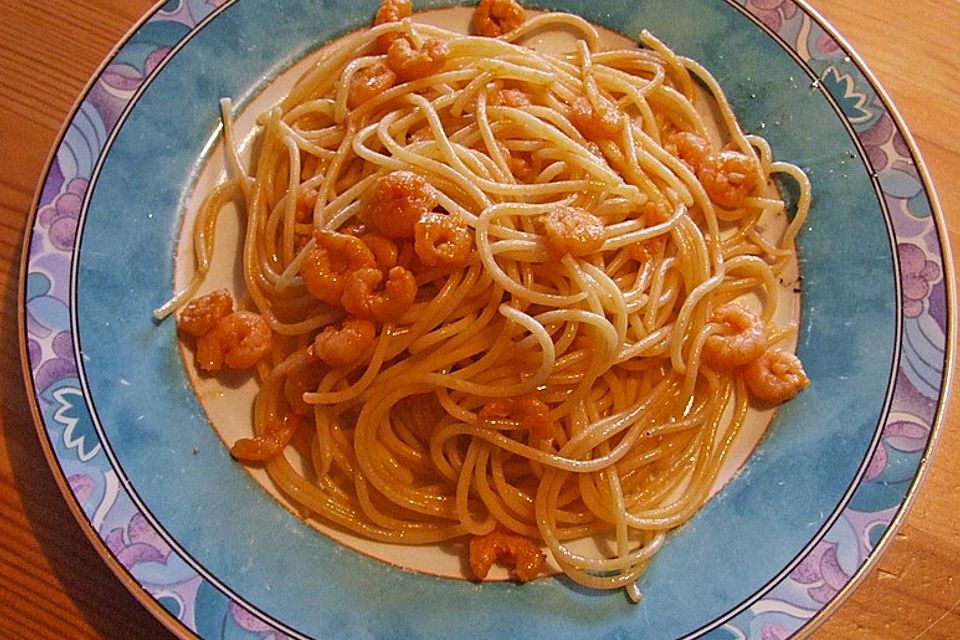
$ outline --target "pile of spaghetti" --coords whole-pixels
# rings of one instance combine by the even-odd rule
[[[198,366],[212,376],[223,367],[255,367],[260,378],[252,436],[232,445],[240,461],[263,465],[278,488],[307,515],[372,539],[410,545],[461,539],[477,580],[497,561],[506,562],[521,581],[541,574],[545,550],[571,579],[596,589],[632,586],[670,530],[687,521],[704,503],[752,402],[780,404],[809,384],[798,359],[782,346],[797,330],[773,324],[784,274],[809,203],[809,184],[800,169],[774,160],[764,139],[742,132],[717,82],[697,62],[677,55],[646,32],[639,47],[600,51],[596,29],[576,16],[554,13],[529,16],[512,0],[481,1],[471,36],[412,22],[410,0],[384,0],[372,27],[333,43],[279,105],[262,115],[250,175],[234,146],[230,104],[222,103],[233,176],[208,196],[195,224],[197,277],[157,315],[183,309],[177,323],[186,340],[195,342]],[[229,202],[240,202],[246,218],[242,262],[246,291],[238,307],[224,290],[197,297],[210,261],[217,213]],[[539,53],[520,44],[530,33],[554,29],[580,34],[576,48],[561,57]],[[776,173],[797,182],[799,198],[792,215],[772,185]],[[604,551],[585,555],[569,543],[587,537],[605,538]],[[776,239],[762,233],[777,218],[784,220]]]

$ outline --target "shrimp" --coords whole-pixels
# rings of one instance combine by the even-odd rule
[[[272,340],[272,333],[268,323],[260,314],[247,311],[235,311],[221,318],[211,330],[197,339],[197,360],[201,369],[208,372],[217,372],[225,366],[235,369],[246,369],[252,367],[269,352]]]
[[[252,438],[242,438],[236,441],[230,448],[230,453],[235,459],[245,462],[265,462],[279,455],[290,442],[298,429],[305,424],[302,416],[287,413],[282,420],[271,418],[265,424],[263,433]]]
[[[383,0],[375,15],[374,22],[374,26],[385,24],[391,22],[397,22],[412,15],[413,11],[412,0]],[[392,43],[397,39],[406,37],[400,31],[392,31],[381,35],[376,40],[377,49],[378,53],[386,53]]]
[[[547,250],[554,259],[559,259],[568,254],[575,256],[586,255],[596,251],[602,246],[604,239],[604,224],[599,218],[583,209],[564,205],[560,205],[549,212],[543,219],[545,234],[544,238]]]
[[[339,305],[343,293],[346,276],[360,268],[376,266],[375,256],[361,239],[350,235],[327,230],[314,232],[316,246],[306,257],[301,267],[300,272],[305,286],[311,295],[331,305]]]
[[[649,226],[663,223],[670,219],[671,215],[670,206],[666,199],[661,198],[656,200],[650,200],[640,207],[640,212],[644,217]]]
[[[800,391],[809,386],[810,382],[798,357],[790,352],[778,349],[768,349],[744,368],[743,377],[748,388],[757,399],[773,404],[780,404],[796,396]]]
[[[673,153],[694,171],[711,201],[725,208],[738,208],[743,201],[760,184],[760,174],[755,161],[744,153],[730,150],[717,152],[712,151],[707,140],[692,132],[679,132],[669,136],[666,141],[666,148]]]
[[[397,265],[404,267],[414,273],[418,273],[423,271],[424,266],[417,255],[415,249],[415,243],[402,243],[400,246],[397,261]]]
[[[683,131],[669,135],[665,142],[665,148],[695,171],[699,169],[711,151],[709,143],[703,138],[693,132]]]
[[[499,88],[491,92],[488,101],[489,106],[504,106],[518,108],[532,106],[532,102],[529,96],[521,89]]]
[[[371,233],[360,236],[375,257],[376,265],[381,271],[387,271],[398,264],[399,254],[399,249],[396,242],[379,234]]]
[[[355,363],[360,359],[373,342],[375,337],[375,324],[369,320],[350,317],[343,321],[340,330],[329,325],[315,337],[312,349],[317,358],[332,367],[341,367]]]
[[[415,252],[424,265],[432,267],[453,267],[462,266],[467,263],[472,245],[472,236],[468,227],[456,216],[435,212],[429,212],[422,215],[415,226]]]
[[[396,73],[388,67],[384,61],[377,61],[370,65],[357,70],[352,76],[348,90],[347,101],[349,107],[353,109],[393,87],[397,79]]]
[[[664,255],[666,247],[666,243],[663,237],[658,237],[642,242],[638,242],[627,246],[627,255],[631,258],[640,262],[647,262],[653,260],[661,260]]]
[[[709,336],[703,346],[703,356],[707,363],[719,368],[729,369],[745,365],[760,356],[766,348],[767,342],[766,330],[763,322],[759,317],[737,304],[731,303],[717,307],[712,316],[712,322],[720,325],[720,331]]]
[[[542,569],[546,557],[534,542],[528,538],[516,534],[499,531],[494,531],[485,535],[472,537],[469,546],[469,563],[474,577],[478,580],[484,580],[495,561],[503,559],[513,565],[513,573],[519,581],[525,582],[536,578]]]
[[[397,170],[377,179],[369,194],[365,213],[373,227],[382,234],[390,238],[411,240],[415,238],[415,225],[422,215],[432,210],[436,204],[436,194],[424,177],[406,170]]]
[[[387,54],[387,63],[390,69],[395,73],[398,80],[402,82],[406,82],[436,74],[442,69],[449,56],[449,46],[444,42],[435,38],[430,38],[425,41],[420,49],[414,49],[408,38],[396,38],[390,45]]]
[[[369,231],[364,223],[354,218],[347,223],[338,228],[337,231],[340,233],[360,238],[369,232]]]
[[[474,22],[477,33],[482,36],[493,37],[499,37],[520,27],[525,19],[525,13],[523,7],[514,0],[480,0],[474,14]]]
[[[760,182],[760,175],[754,160],[739,151],[723,151],[718,153],[710,154],[706,157],[696,173],[710,199],[715,203],[726,208],[734,209],[742,205],[745,198],[756,189]]]
[[[283,394],[293,413],[309,417],[313,415],[313,407],[303,400],[303,393],[315,391],[322,377],[323,369],[319,364],[318,360],[311,349],[306,349],[297,354],[297,359],[287,372],[283,384]]]
[[[429,126],[423,126],[408,134],[408,143],[412,144],[420,142],[434,141],[434,134]]]
[[[479,420],[488,420],[492,418],[504,418],[514,420],[536,437],[543,439],[549,438],[552,434],[553,428],[553,422],[549,414],[549,407],[533,394],[525,394],[520,396],[504,398],[498,398],[487,402],[478,414]]]
[[[526,180],[533,176],[534,170],[530,162],[525,158],[521,156],[510,154],[508,151],[507,157],[508,167],[513,175],[518,179],[522,181]]]
[[[233,302],[232,298],[227,290],[221,289],[192,300],[187,304],[177,321],[177,327],[186,333],[195,337],[199,337],[211,331],[220,319],[230,314],[233,310]]]
[[[508,169],[517,178],[524,181],[533,175],[533,169],[528,155],[515,154],[502,142],[496,140],[496,145],[506,160]]]
[[[318,193],[315,189],[301,188],[297,192],[297,197],[295,219],[298,223],[305,223],[312,222],[313,218],[315,204],[317,199]]]
[[[385,322],[397,320],[411,307],[416,297],[417,285],[412,272],[402,266],[395,266],[389,270],[381,292],[373,291],[384,279],[384,274],[377,268],[362,268],[351,273],[346,283],[342,298],[342,305],[347,312],[360,318]]]
[[[570,121],[580,132],[588,140],[612,139],[618,137],[623,127],[624,117],[620,110],[609,100],[601,96],[598,108],[594,107],[586,97],[581,96],[576,98],[571,106]]]

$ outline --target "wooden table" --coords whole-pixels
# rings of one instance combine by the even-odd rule
[[[170,638],[170,634],[120,585],[87,541],[59,492],[41,450],[21,380],[16,308],[21,243],[35,189],[58,131],[91,74],[137,19],[152,7],[153,0],[0,0],[0,245],[0,289],[2,293],[2,421],[0,425],[0,637],[44,639],[135,638]],[[915,504],[889,548],[850,599],[813,635],[818,640],[945,640],[960,637],[960,502],[960,376],[956,376],[939,446]],[[918,142],[941,198],[954,255],[960,254],[960,93],[960,38],[960,2],[956,0],[884,0],[865,3],[855,0],[813,0],[815,7],[848,39],[888,90]]]

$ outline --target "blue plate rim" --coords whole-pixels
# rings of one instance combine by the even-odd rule
[[[67,120],[52,151],[35,198],[23,251],[20,292],[20,335],[25,377],[30,391],[31,405],[47,458],[73,511],[96,548],[131,591],[166,624],[177,633],[194,632],[159,605],[154,597],[146,593],[142,584],[127,570],[107,547],[101,535],[95,531],[80,502],[75,490],[70,487],[56,444],[48,431],[49,416],[44,415],[36,382],[39,366],[30,368],[31,354],[28,342],[28,282],[31,252],[37,229],[37,217],[57,154],[95,84],[109,67],[110,63],[141,28],[162,13],[169,2],[157,6],[137,23],[111,53],[86,87]],[[955,302],[949,244],[944,242],[943,215],[926,167],[921,161],[916,145],[885,92],[857,55],[827,23],[807,5],[799,4],[801,12],[813,19],[843,50],[879,97],[887,114],[892,118],[896,130],[903,138],[919,172],[924,192],[929,200],[940,253],[942,274],[945,281],[947,337],[944,353],[945,373],[942,377],[936,412],[917,472],[893,519],[867,559],[838,595],[829,601],[814,617],[820,621],[849,594],[886,546],[904,517],[929,466],[930,455],[939,436],[956,347]],[[805,635],[816,625],[812,621],[801,627]],[[216,11],[223,11],[233,3],[229,2]],[[148,77],[141,86],[149,84]],[[728,2],[739,9],[740,5]],[[162,65],[151,73],[157,73]]]

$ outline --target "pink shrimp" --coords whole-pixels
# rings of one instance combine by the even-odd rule
[[[344,308],[351,314],[360,318],[385,322],[398,320],[412,305],[416,297],[417,285],[412,272],[402,266],[395,266],[389,270],[382,292],[374,291],[384,280],[384,274],[377,268],[363,268],[353,272],[347,280],[341,300]]]
[[[449,46],[443,41],[431,37],[425,41],[420,49],[415,49],[409,40],[404,37],[395,39],[390,45],[387,54],[387,64],[394,73],[399,81],[406,82],[430,76],[439,72],[445,64],[449,55]]]
[[[365,213],[373,227],[388,238],[413,240],[415,236],[415,225],[422,215],[432,210],[436,204],[436,195],[429,183],[421,176],[410,171],[398,170],[377,179],[369,194]]]
[[[513,175],[520,180],[525,180],[531,177],[534,171],[529,158],[529,154],[517,152],[513,152],[502,142],[496,140],[496,145],[506,160],[508,168]]]
[[[645,217],[646,221],[650,226],[663,223],[670,219],[674,212],[671,210],[669,202],[662,198],[657,200],[651,200],[641,206],[641,212]]]
[[[580,132],[583,136],[589,140],[613,139],[618,137],[623,127],[624,117],[618,107],[609,100],[601,96],[599,105],[596,109],[586,97],[581,96],[576,98],[571,106],[570,121]]]
[[[345,280],[348,274],[365,267],[374,267],[376,263],[375,256],[361,239],[354,236],[327,230],[315,231],[316,247],[306,256],[300,271],[305,286],[311,295],[331,305],[339,305],[344,289]]]
[[[388,67],[385,62],[378,61],[370,65],[356,71],[351,79],[347,96],[348,106],[353,109],[393,87],[397,79],[396,73]]]
[[[296,414],[309,417],[313,415],[313,408],[303,400],[304,393],[315,391],[322,377],[324,370],[310,348],[298,353],[297,360],[289,369],[283,383],[283,394],[292,412]]]
[[[525,13],[523,7],[514,0],[480,0],[474,14],[474,22],[477,33],[482,36],[491,37],[499,37],[520,27],[525,19]]]
[[[677,156],[693,170],[711,201],[725,208],[738,208],[745,198],[758,187],[761,180],[757,164],[754,159],[741,152],[729,150],[716,152],[712,150],[708,141],[693,132],[678,132],[668,136],[665,142],[666,148]]]
[[[727,369],[742,366],[750,362],[762,354],[767,344],[766,329],[762,320],[757,316],[738,304],[732,303],[720,306],[714,311],[711,321],[720,325],[720,330],[707,338],[703,347],[703,358],[712,366]]]
[[[340,329],[329,325],[315,337],[312,349],[317,358],[332,367],[341,367],[353,364],[359,360],[374,341],[376,331],[374,323],[369,320],[358,318],[348,317],[343,322]]]
[[[488,100],[489,106],[505,106],[517,108],[532,106],[532,102],[527,93],[520,89],[510,88],[501,88],[491,91]]]
[[[214,328],[197,339],[197,360],[201,369],[208,372],[217,372],[225,366],[235,369],[247,369],[259,362],[270,350],[272,339],[272,332],[266,320],[259,314],[247,311],[235,311],[219,320]]]
[[[371,251],[375,257],[376,265],[381,271],[387,271],[398,264],[399,254],[399,248],[396,242],[384,236],[373,233],[368,233],[360,237]]]
[[[682,131],[669,135],[665,141],[666,148],[695,171],[700,168],[704,161],[711,151],[709,143],[702,137],[692,132]]]
[[[632,244],[627,247],[628,256],[639,262],[646,262],[652,260],[658,260],[662,258],[664,254],[666,246],[666,242],[662,236],[645,241]]]
[[[429,126],[423,126],[408,134],[408,143],[412,144],[420,142],[425,142],[434,140],[434,134]]]
[[[735,209],[742,205],[743,201],[756,189],[760,182],[760,175],[755,161],[743,153],[736,151],[723,151],[707,155],[696,173],[710,199],[721,207]]]
[[[296,221],[302,223],[312,222],[313,215],[318,193],[315,189],[310,189],[300,188],[297,192],[297,205],[295,217]]]
[[[534,437],[544,439],[552,436],[553,422],[549,414],[549,407],[541,400],[532,394],[525,394],[520,396],[494,399],[486,403],[478,414],[479,420],[487,420],[493,418],[503,418],[517,421],[521,426],[529,431]]]
[[[541,571],[546,557],[534,542],[528,538],[516,534],[499,531],[494,531],[488,534],[472,537],[469,546],[469,562],[473,576],[478,580],[483,580],[487,575],[494,562],[504,560],[513,567],[513,573],[519,581],[524,582],[534,579]]]
[[[472,245],[472,236],[468,227],[457,216],[435,212],[427,212],[421,216],[415,226],[415,252],[425,266],[453,267],[462,266],[467,263]]]
[[[230,453],[235,459],[245,462],[263,462],[268,461],[280,454],[293,438],[297,430],[305,426],[304,417],[292,414],[286,414],[282,420],[271,418],[265,424],[263,433],[252,438],[242,438],[236,441],[230,448]]]
[[[338,232],[343,234],[361,238],[370,231],[363,222],[352,218],[350,221],[337,229]]]
[[[602,246],[604,239],[604,224],[599,218],[583,209],[564,205],[558,205],[543,218],[545,234],[544,238],[548,252],[555,259],[559,259],[568,254],[575,256],[582,256],[595,252]]]
[[[768,349],[744,368],[743,376],[748,388],[757,399],[773,404],[780,404],[794,397],[811,383],[803,368],[802,363],[795,354],[779,349]]]
[[[221,289],[191,300],[186,306],[177,321],[178,328],[186,333],[195,337],[199,337],[211,331],[220,319],[230,314],[233,309],[233,300],[227,289]]]
[[[411,0],[382,0],[381,4],[376,12],[374,20],[374,27],[391,22],[398,22],[412,15],[413,9]],[[378,53],[386,53],[392,43],[397,39],[405,37],[403,33],[399,31],[394,31],[378,36],[376,43]]]

